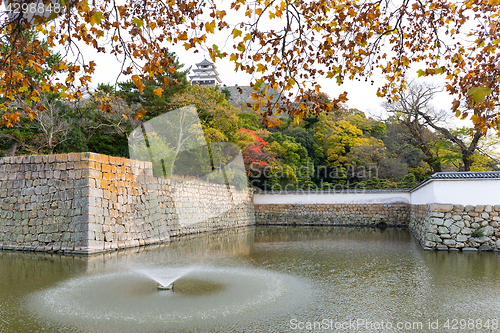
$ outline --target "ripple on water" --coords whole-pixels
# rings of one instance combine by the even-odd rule
[[[158,291],[156,281],[135,270],[131,270],[80,277],[66,281],[52,288],[35,293],[28,297],[26,304],[37,315],[48,320],[80,326],[101,326],[133,329],[134,325],[140,325],[141,330],[164,328],[173,325],[185,324],[207,319],[230,322],[243,314],[248,315],[253,312],[268,313],[273,311],[287,309],[291,310],[306,304],[311,295],[307,282],[300,278],[264,269],[198,266],[191,269],[175,282],[175,292],[167,291]],[[186,270],[186,268],[165,267],[157,270],[153,274],[161,274],[161,270],[169,271],[175,274],[175,270]]]

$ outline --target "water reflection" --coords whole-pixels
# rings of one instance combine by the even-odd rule
[[[81,257],[0,252],[0,332],[48,331],[81,332],[167,332],[180,331],[225,332],[260,331],[280,332],[289,331],[298,323],[317,322],[328,324],[352,322],[392,323],[393,327],[328,330],[339,332],[400,332],[405,330],[395,328],[397,323],[421,323],[422,327],[410,330],[416,332],[448,332],[444,325],[448,319],[498,319],[500,304],[500,257],[498,253],[424,252],[407,230],[389,229],[313,227],[258,227],[177,239],[169,244],[104,254],[87,258]],[[133,268],[195,267],[179,281],[180,293],[156,292],[156,284],[142,275],[135,274]],[[437,321],[440,329],[429,329],[429,323]],[[477,329],[459,329],[460,332],[477,332]],[[484,332],[498,331],[491,328],[478,330]]]

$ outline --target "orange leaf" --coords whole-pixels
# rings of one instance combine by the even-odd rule
[[[162,92],[165,91],[161,88],[156,88],[158,89],[154,89],[154,94],[158,96],[159,97],[163,96],[162,95]]]
[[[214,33],[215,26],[215,24],[216,26],[215,21],[210,22],[212,23],[205,23],[205,28],[208,33]]]
[[[136,86],[141,94],[145,86],[141,81],[141,79],[138,75],[134,75],[132,76],[132,80],[136,85]]]
[[[137,111],[136,115],[133,117],[137,120],[138,120],[143,117],[146,113],[147,111],[143,109],[142,109],[138,111]]]

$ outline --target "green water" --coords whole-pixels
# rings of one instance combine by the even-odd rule
[[[177,239],[168,244],[134,249],[89,257],[80,257],[33,253],[0,252],[0,332],[320,332],[500,332],[500,253],[424,252],[407,230],[387,229],[324,227],[257,227]],[[167,282],[176,278],[174,291],[157,291],[157,281]]]

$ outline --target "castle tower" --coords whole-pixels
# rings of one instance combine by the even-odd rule
[[[218,85],[223,82],[219,79],[215,64],[205,59],[201,62],[196,64],[197,68],[193,69],[194,75],[190,76],[191,81],[192,85],[197,84],[201,86]]]

